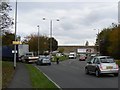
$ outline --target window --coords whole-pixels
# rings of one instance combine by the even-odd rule
[[[98,58],[95,58],[93,62],[93,63],[98,64],[100,63]]]

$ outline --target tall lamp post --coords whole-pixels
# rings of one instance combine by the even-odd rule
[[[16,37],[17,25],[17,0],[16,0],[16,4],[15,13],[15,40],[16,42]],[[16,67],[16,43],[14,46],[14,70]]]
[[[53,20],[51,18],[50,21],[50,57],[52,54],[52,31],[53,27],[52,29],[53,24]],[[56,21],[61,21],[58,19],[56,19]],[[42,19],[45,20],[45,18]]]
[[[39,55],[39,25],[37,26],[38,28],[38,57]]]

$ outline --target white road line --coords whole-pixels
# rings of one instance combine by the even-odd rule
[[[63,89],[57,84],[49,77],[36,66],[35,67],[43,73],[49,80],[53,83],[61,90]]]

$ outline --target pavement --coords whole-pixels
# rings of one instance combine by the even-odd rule
[[[8,88],[32,88],[32,87],[30,79],[29,74],[26,67],[24,63],[19,63],[18,61],[16,68],[13,79],[12,80],[8,86]]]

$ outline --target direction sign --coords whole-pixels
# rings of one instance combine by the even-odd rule
[[[12,43],[16,45],[21,44],[23,43],[20,41],[13,41]]]

